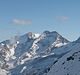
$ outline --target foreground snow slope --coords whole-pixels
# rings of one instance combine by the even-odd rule
[[[47,75],[80,75],[80,37],[78,40],[74,42],[74,45],[75,46],[71,47],[71,51],[58,60],[58,62],[57,63],[53,65],[51,69]]]

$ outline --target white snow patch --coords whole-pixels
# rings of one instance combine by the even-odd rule
[[[67,45],[67,43],[58,43],[60,44],[56,44],[55,47],[60,47],[64,45]]]
[[[8,71],[5,70],[0,68],[0,75],[7,75]]]
[[[37,38],[41,35],[37,33],[36,33],[35,36],[35,38]]]
[[[10,56],[13,56],[15,52],[13,47],[12,49],[11,47],[10,52],[11,50]]]
[[[22,73],[26,68],[26,66],[24,66],[22,70],[19,72]]]
[[[1,43],[2,46],[5,46],[3,45],[5,44]]]

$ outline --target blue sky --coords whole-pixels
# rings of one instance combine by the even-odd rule
[[[52,31],[56,31],[60,33],[62,35],[68,39],[72,41],[78,39],[76,38],[80,37],[80,0],[0,0],[0,41],[7,39],[15,35],[20,34],[24,34],[28,32],[37,32],[41,33],[46,30]]]

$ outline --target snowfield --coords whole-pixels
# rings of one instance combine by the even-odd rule
[[[53,66],[47,75],[80,75],[80,41],[79,43],[80,39],[80,37],[76,42],[75,40],[75,44],[72,48],[71,46],[71,51],[63,56],[63,57],[59,59],[57,63],[53,65]]]

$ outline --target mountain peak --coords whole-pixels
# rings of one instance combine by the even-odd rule
[[[58,32],[54,31],[50,31],[52,32],[45,30],[47,31],[45,31],[42,33],[48,34],[53,33],[54,34],[58,34]]]
[[[17,75],[15,74],[21,75],[20,73],[24,70],[23,68],[28,65],[29,64],[33,65],[34,67],[39,65],[33,64],[37,62],[39,64],[40,64],[38,68],[40,69],[43,74],[44,70],[48,69],[47,68],[46,66],[51,65],[54,61],[54,58],[59,58],[57,57],[52,56],[55,54],[58,54],[58,51],[61,55],[67,51],[62,49],[59,49],[59,52],[57,49],[67,44],[68,43],[70,42],[59,34],[57,33],[59,32],[54,31],[50,32],[52,31],[45,31],[41,34],[30,32],[29,32],[21,36],[16,36],[8,40],[1,42],[0,52],[2,55],[1,54],[1,59],[4,59],[6,63],[10,63],[9,64],[9,69],[13,69],[13,74],[11,71],[11,75]],[[16,69],[18,68],[17,65],[22,66],[21,64],[24,64],[26,65],[25,66],[23,65],[24,66],[18,69],[19,71],[17,72],[15,72],[15,70],[17,71]],[[27,64],[24,63],[27,62],[29,63]],[[38,75],[40,74],[40,70],[38,74]],[[30,61],[32,62],[30,64],[29,61]],[[13,65],[12,68],[10,65]],[[30,75],[34,75],[32,74],[27,74]],[[35,59],[33,61],[30,60]],[[37,70],[37,66],[35,69]],[[49,61],[51,61],[51,64],[50,63]],[[6,47],[3,46],[6,45]],[[37,57],[38,60],[36,60]],[[34,68],[30,69],[33,70],[33,69]],[[21,69],[21,72],[18,72],[20,71]],[[30,71],[29,71],[30,73],[32,72]],[[45,61],[40,61],[43,60]],[[40,68],[43,67],[45,68]],[[47,64],[46,62],[47,60]],[[6,65],[8,64],[4,64]],[[44,63],[46,64],[43,64]],[[40,66],[41,65],[43,66]],[[16,68],[13,68],[14,67]]]

